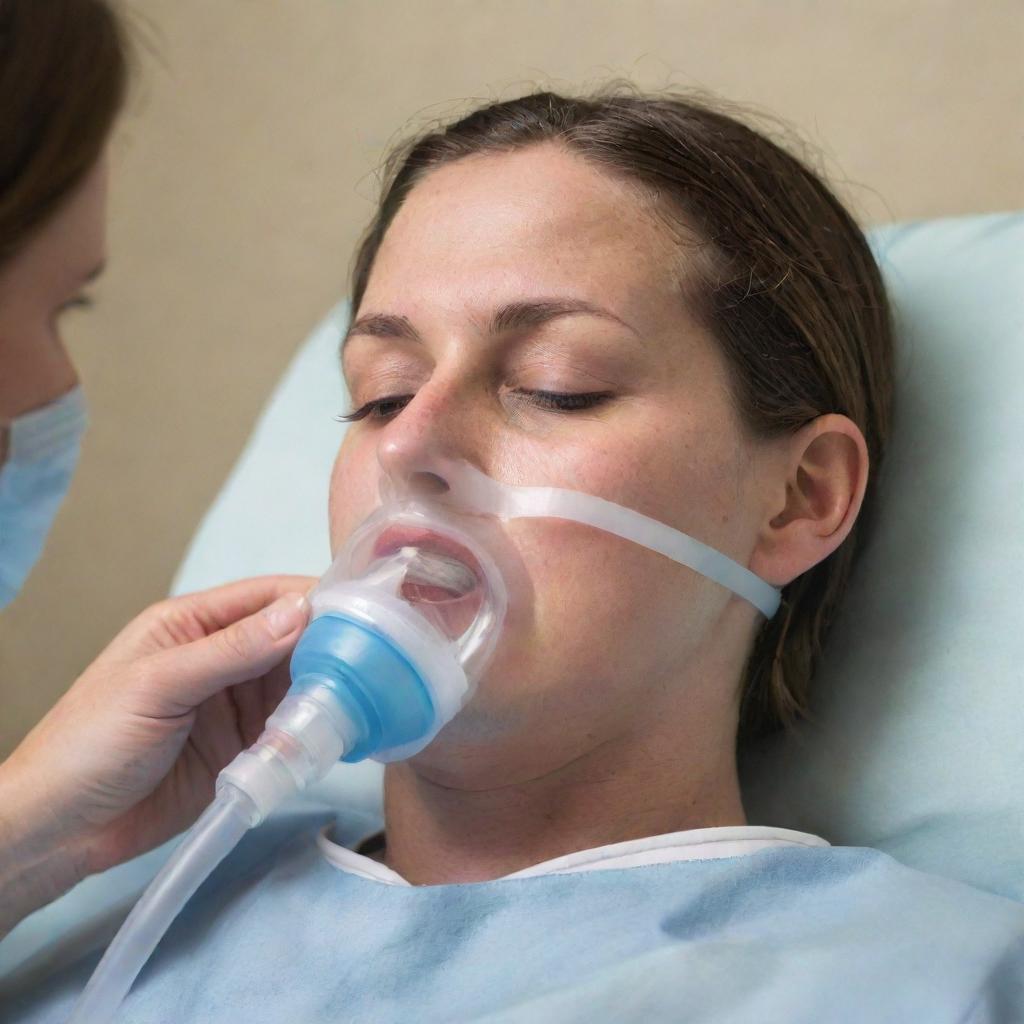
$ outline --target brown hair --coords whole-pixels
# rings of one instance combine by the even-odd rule
[[[739,739],[752,739],[807,716],[810,685],[826,634],[845,589],[875,506],[878,472],[890,432],[894,349],[890,309],[880,273],[862,231],[818,175],[778,143],[707,102],[685,94],[642,95],[627,87],[615,86],[583,99],[542,92],[481,107],[448,126],[419,135],[394,151],[387,161],[380,205],[357,251],[352,272],[352,307],[358,309],[383,235],[412,188],[432,169],[472,154],[509,151],[546,141],[556,142],[650,194],[684,236],[699,236],[701,256],[689,298],[720,344],[730,369],[732,389],[740,419],[753,436],[770,437],[793,432],[824,413],[842,413],[854,421],[865,436],[872,468],[860,517],[848,537],[832,555],[785,586],[779,613],[761,626],[746,665],[742,685]]]
[[[13,256],[28,237],[50,217],[97,162],[125,98],[129,73],[128,45],[122,24],[112,7],[103,0],[0,0],[0,241],[0,265]]]

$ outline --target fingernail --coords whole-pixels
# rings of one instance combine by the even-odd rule
[[[308,603],[304,595],[296,594],[288,594],[278,599],[263,611],[269,631],[274,639],[281,639],[288,635],[305,624],[308,614]]]

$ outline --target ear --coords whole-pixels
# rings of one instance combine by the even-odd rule
[[[867,445],[859,428],[847,416],[828,414],[817,418],[794,434],[782,439],[773,457],[769,456],[764,480],[765,514],[758,542],[750,561],[750,570],[776,586],[784,586],[831,554],[850,533],[862,505],[869,469]]]

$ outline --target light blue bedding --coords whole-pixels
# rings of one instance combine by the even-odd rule
[[[325,815],[310,814],[258,830],[215,873],[179,919],[128,997],[120,1019],[141,1024],[187,1021],[250,1024],[332,1021],[419,1024],[442,1021],[541,1022],[605,1021],[755,1024],[1004,1024],[1024,1020],[1024,905],[904,867],[884,853],[860,848],[781,848],[739,857],[433,887],[391,886],[340,871],[325,861],[312,840]],[[8,1006],[15,1019],[29,1024],[62,1023],[96,958],[91,959]],[[350,822],[349,840],[362,830],[362,822]]]

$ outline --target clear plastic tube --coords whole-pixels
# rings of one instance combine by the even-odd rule
[[[133,909],[105,953],[74,1008],[69,1024],[109,1024],[138,974],[177,915],[201,884],[238,842],[243,834],[260,819],[255,806],[247,796],[229,783],[219,788],[215,799],[200,817]]]

